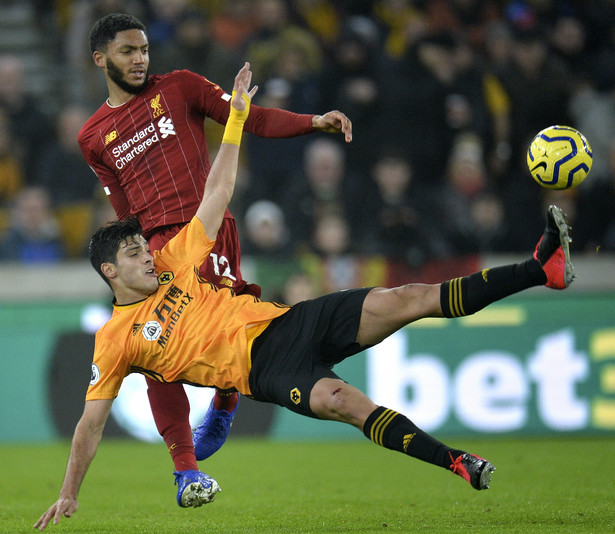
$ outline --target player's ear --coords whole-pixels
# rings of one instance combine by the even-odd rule
[[[104,276],[108,279],[110,280],[116,278],[118,275],[116,265],[110,262],[106,262],[101,265],[101,271]]]
[[[94,51],[92,56],[94,62],[97,67],[104,68],[106,65],[104,54],[98,51]]]

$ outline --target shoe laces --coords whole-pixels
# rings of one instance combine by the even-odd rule
[[[462,472],[465,468],[462,463],[462,459],[463,455],[459,455],[456,459],[454,459],[451,452],[449,450],[449,455],[451,459],[452,463],[449,468],[450,468],[453,474],[461,474],[460,471]]]
[[[471,476],[466,467],[463,463],[464,454],[459,455],[456,459],[453,459],[452,453],[449,450],[449,455],[451,459],[452,463],[450,466],[452,473],[462,477],[465,480],[471,484]]]

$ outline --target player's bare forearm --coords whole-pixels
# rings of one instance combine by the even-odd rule
[[[346,143],[352,142],[352,123],[348,117],[343,113],[337,110],[333,110],[323,115],[315,115],[312,119],[312,126],[316,129],[328,133],[336,133],[340,132],[344,134]]]
[[[244,123],[248,116],[251,100],[258,89],[256,85],[249,91],[252,75],[249,64],[247,62],[238,73],[235,79],[231,104],[231,112],[225,128],[221,146],[212,165],[204,190],[203,200],[196,213],[197,218],[201,221],[208,237],[214,239],[222,221],[225,211],[229,204],[234,190],[237,172],[239,151]]]
[[[42,531],[53,518],[53,524],[57,524],[62,516],[71,517],[78,507],[77,497],[83,480],[94,457],[101,439],[105,423],[111,407],[112,400],[87,401],[84,413],[75,429],[63,484],[58,499],[39,519],[33,526]]]

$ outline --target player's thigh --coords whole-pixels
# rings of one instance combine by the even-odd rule
[[[425,317],[436,317],[441,316],[440,298],[440,285],[409,284],[393,288],[373,288],[364,299],[357,340],[360,345],[373,345],[381,341],[407,324]]]

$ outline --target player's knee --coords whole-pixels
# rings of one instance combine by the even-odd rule
[[[328,396],[328,409],[337,415],[340,419],[346,419],[351,413],[352,405],[350,401],[350,393],[342,386],[341,386],[334,389]]]
[[[339,381],[335,381],[335,383],[322,384],[317,388],[315,387],[316,396],[312,398],[312,409],[317,416],[326,419],[340,421],[357,426],[361,426],[366,417],[372,410],[373,403],[360,391],[346,383]]]
[[[311,393],[310,405],[313,412],[318,416],[325,419],[343,420],[343,416],[347,410],[347,402],[344,384],[341,380],[321,379],[314,387]]]

